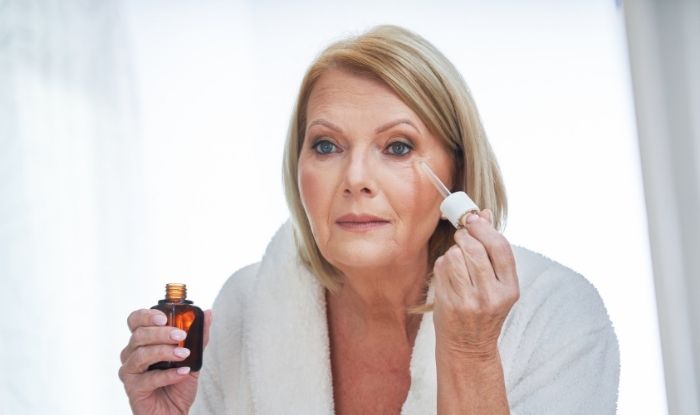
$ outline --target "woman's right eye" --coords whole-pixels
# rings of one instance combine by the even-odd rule
[[[336,148],[335,144],[327,140],[319,140],[311,147],[319,154],[323,154],[321,155],[333,153],[335,148]]]

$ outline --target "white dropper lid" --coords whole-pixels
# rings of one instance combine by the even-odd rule
[[[456,229],[461,227],[460,219],[466,214],[470,212],[478,212],[479,208],[469,197],[466,193],[462,191],[451,193],[448,189],[435,174],[429,166],[424,160],[420,160],[418,164],[435,186],[438,192],[445,198],[439,207],[444,217],[448,219]]]
[[[460,191],[452,193],[446,198],[443,201],[440,206],[440,209],[444,216],[457,228],[461,227],[460,219],[466,214],[470,212],[478,212],[479,210],[477,206],[464,191]]]

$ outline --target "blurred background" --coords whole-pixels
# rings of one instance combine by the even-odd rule
[[[4,318],[0,319],[0,414],[125,414],[130,410],[118,376],[119,353],[129,339],[126,317],[134,309],[153,306],[163,296],[165,282],[187,282],[189,299],[208,309],[226,278],[240,267],[259,260],[272,234],[289,217],[282,189],[281,167],[283,144],[297,89],[309,63],[328,43],[384,23],[399,24],[427,38],[457,66],[472,90],[504,175],[510,210],[505,235],[512,243],[535,250],[583,274],[597,287],[606,304],[620,342],[621,370],[618,414],[697,413],[697,371],[693,352],[698,344],[698,310],[691,300],[698,291],[698,181],[700,98],[699,8],[696,1],[672,2],[592,0],[402,1],[216,1],[152,0],[55,1],[0,0],[0,277],[4,290]]]

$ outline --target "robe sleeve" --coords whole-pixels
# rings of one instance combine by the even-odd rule
[[[204,352],[202,369],[199,377],[197,394],[188,414],[193,415],[204,415],[243,414],[251,412],[249,407],[250,395],[243,365],[243,329],[246,304],[259,264],[255,263],[242,268],[234,273],[226,282],[215,299],[212,310],[213,316],[209,342]]]
[[[508,397],[512,414],[522,415],[533,414],[543,415],[552,414],[616,414],[620,364],[617,338],[600,296],[594,287],[582,277],[577,275],[554,288],[551,283],[538,293],[541,301],[530,301],[531,318],[524,330],[520,349],[529,351],[518,356],[527,360],[519,364],[523,368],[514,380]]]
[[[202,368],[199,375],[197,393],[193,404],[189,412],[190,415],[214,415],[223,413],[223,405],[224,399],[219,381],[220,377],[219,372],[219,366],[217,362],[217,344],[214,333],[213,325],[210,335],[210,341],[204,353]]]

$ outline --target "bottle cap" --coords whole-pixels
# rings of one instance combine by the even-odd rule
[[[465,214],[471,211],[479,211],[478,207],[469,197],[465,192],[460,191],[452,193],[444,199],[440,206],[440,209],[444,217],[446,218],[457,228],[461,227],[460,220]]]

